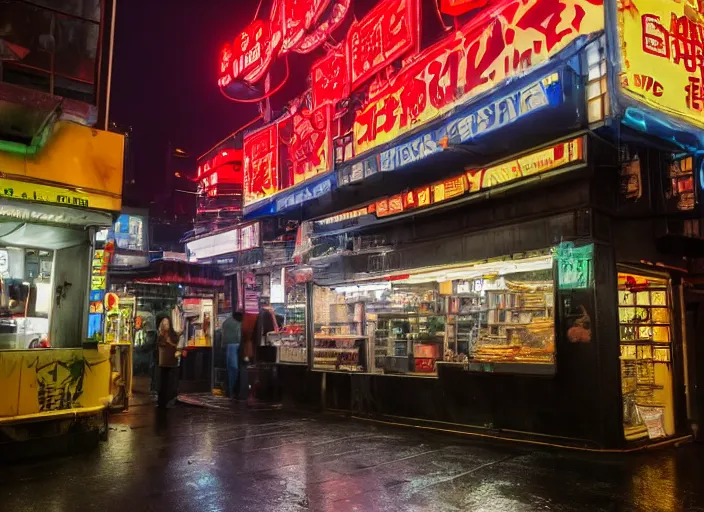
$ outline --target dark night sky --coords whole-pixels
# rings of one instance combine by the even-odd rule
[[[230,41],[253,20],[260,0],[119,0],[118,4],[115,41],[111,114],[110,119],[121,127],[131,126],[133,130],[133,159],[137,183],[132,191],[124,190],[126,204],[141,202],[144,206],[159,193],[163,194],[169,186],[166,180],[166,159],[168,144],[186,149],[193,158],[193,162],[179,162],[192,176],[195,172],[195,158],[208,150],[221,140],[257,116],[257,106],[250,104],[235,103],[221,96],[217,85],[219,53],[224,43]],[[280,109],[285,103],[304,91],[312,62],[325,54],[320,47],[309,55],[290,55],[291,74],[286,86],[272,100],[273,110]],[[425,10],[423,29],[424,38],[437,32],[436,0],[421,0]],[[352,0],[352,10],[357,19],[363,17],[378,0]],[[259,19],[269,16],[271,0],[263,0]],[[333,35],[339,39],[346,29],[344,25]],[[434,6],[429,16],[428,5]],[[348,14],[347,23],[354,17]]]
[[[111,120],[121,126],[131,126],[133,130],[133,154],[139,198],[126,197],[126,201],[137,199],[148,202],[165,183],[165,165],[168,143],[184,148],[195,158],[254,117],[257,112],[256,106],[233,103],[220,95],[216,82],[219,52],[223,44],[245,26],[254,16],[259,0],[180,0],[158,1],[124,0],[118,2],[114,56]],[[183,162],[191,173],[195,172],[194,165]]]

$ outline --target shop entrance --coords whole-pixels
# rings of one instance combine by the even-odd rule
[[[646,438],[656,438],[674,435],[675,430],[672,378],[672,342],[671,333],[672,305],[670,285],[668,279],[620,272],[618,279],[621,384],[622,388],[624,437],[630,441]]]

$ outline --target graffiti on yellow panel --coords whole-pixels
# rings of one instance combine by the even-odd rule
[[[79,349],[54,349],[37,351],[33,350],[5,352],[0,353],[0,417],[26,415],[64,410],[99,406],[104,404],[109,392],[109,377],[110,373],[109,356],[96,350],[86,351]]]

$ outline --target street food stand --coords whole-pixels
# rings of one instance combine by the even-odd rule
[[[157,332],[156,317],[163,314],[173,318],[180,317],[180,325],[173,325],[180,332],[183,348],[179,374],[179,392],[207,392],[212,389],[213,369],[213,345],[218,291],[224,286],[224,281],[216,269],[211,267],[174,260],[155,260],[145,268],[110,271],[110,292],[118,297],[121,304],[135,304],[129,311],[123,308],[124,314],[115,314],[115,332],[130,333],[131,339],[120,339],[126,343],[130,343],[135,354],[133,370],[135,375],[145,375],[149,367],[149,353],[155,346]]]
[[[31,144],[12,143],[0,145],[0,167],[3,172],[0,182],[0,441],[32,440],[31,426],[41,422],[61,420],[105,429],[105,409],[116,398],[112,384],[122,379],[111,346],[89,337],[89,304],[94,285],[105,279],[95,269],[94,256],[102,234],[112,223],[121,206],[124,136],[61,120],[49,113],[38,137],[31,138]],[[103,251],[100,264],[106,263],[110,251]],[[67,430],[57,427],[55,433]]]

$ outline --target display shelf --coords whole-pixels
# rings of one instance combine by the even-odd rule
[[[319,340],[364,340],[368,339],[368,336],[360,335],[325,335],[321,333],[317,333],[314,335],[314,339]]]

